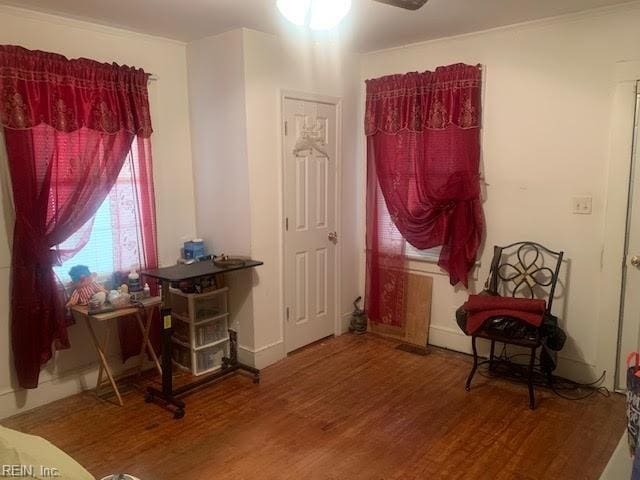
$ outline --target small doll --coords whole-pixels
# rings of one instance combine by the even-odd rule
[[[106,297],[106,291],[95,279],[95,274],[92,274],[87,266],[82,265],[78,265],[71,268],[69,275],[73,283],[75,288],[67,303],[67,307],[78,305],[88,305],[94,295],[101,292],[105,293],[105,299]]]

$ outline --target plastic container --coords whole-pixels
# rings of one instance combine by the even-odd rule
[[[188,345],[190,343],[190,339],[189,324],[185,322],[178,319],[174,319],[172,323],[173,332],[173,336],[179,341],[184,343]]]
[[[221,366],[222,362],[222,358],[228,354],[227,350],[228,350],[227,343],[224,343],[205,349],[196,352],[196,374],[204,373],[205,372]]]
[[[183,253],[185,259],[197,259],[206,255],[204,243],[202,239],[197,238],[190,241],[184,242]]]
[[[195,299],[194,300],[194,315],[196,323],[227,313],[225,302],[227,296],[221,295],[214,295]]]
[[[175,363],[180,367],[187,370],[191,370],[191,350],[178,343],[174,342],[172,348],[172,356]]]
[[[221,315],[228,313],[227,307],[228,299],[227,295],[228,287],[222,287],[222,288],[204,293],[199,294],[193,293],[185,293],[172,287],[171,294],[171,307],[173,313],[183,318],[185,321],[199,323],[205,321],[211,320]]]
[[[197,325],[195,332],[195,339],[196,347],[201,347],[228,338],[228,333],[226,327],[227,322],[225,317],[224,317],[217,320]]]
[[[139,275],[135,270],[131,270],[128,276],[128,281],[127,279],[128,287],[130,292],[136,292],[142,290],[142,285],[141,287]]]

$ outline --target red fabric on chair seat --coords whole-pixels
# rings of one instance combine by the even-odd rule
[[[480,329],[486,320],[496,317],[512,317],[537,327],[541,325],[546,306],[545,300],[541,299],[529,299],[497,296],[477,295],[470,295],[468,300],[463,307],[469,314],[466,326],[467,334],[471,335]]]

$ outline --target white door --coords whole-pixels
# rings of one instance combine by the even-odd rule
[[[334,333],[336,321],[335,289],[336,281],[336,247],[338,239],[336,231],[337,115],[337,105],[290,98],[285,98],[283,103],[284,129],[283,145],[284,153],[284,262],[285,340],[287,353]]]
[[[619,344],[618,373],[616,389],[626,389],[626,358],[629,353],[635,351],[640,351],[640,138],[639,134],[640,102],[640,92],[636,99],[636,116],[634,132],[634,141],[630,190],[626,248],[626,254],[623,266],[623,305]]]

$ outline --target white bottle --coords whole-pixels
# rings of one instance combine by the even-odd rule
[[[140,285],[139,274],[135,271],[137,270],[131,270],[128,276],[128,281],[129,291],[132,292],[140,291]]]
[[[144,298],[148,298],[151,296],[150,287],[148,283],[145,283],[143,290],[143,296]]]

